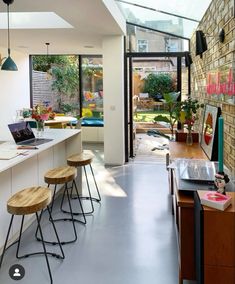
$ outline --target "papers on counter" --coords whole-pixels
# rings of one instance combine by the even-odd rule
[[[17,150],[13,150],[1,149],[0,152],[0,160],[9,160],[20,155],[26,155],[27,153],[27,151]]]

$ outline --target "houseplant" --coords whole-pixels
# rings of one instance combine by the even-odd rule
[[[167,111],[168,111],[169,115],[170,116],[165,116],[160,114],[155,117],[154,116],[154,121],[157,122],[164,122],[168,123],[170,129],[171,135],[171,137],[168,136],[164,134],[164,135],[160,132],[158,132],[158,134],[172,140],[174,135],[174,127],[175,123],[179,120],[180,116],[180,111],[181,107],[180,102],[177,101],[179,97],[180,93],[178,92],[170,92],[172,93],[167,93],[163,95],[163,97],[162,101],[164,102],[164,106]]]
[[[199,109],[204,107],[204,104],[200,104],[198,100],[190,97],[187,98],[187,99],[181,102],[180,103],[180,116],[179,118],[181,123],[185,125],[188,131],[187,134],[186,142],[188,145],[192,145],[193,144],[192,133],[192,129],[195,122],[198,118],[198,111]]]
[[[205,106],[197,101],[199,100],[193,99],[190,97],[183,101],[178,101],[178,100],[180,93],[178,92],[179,93],[171,92],[173,93],[168,93],[163,95],[164,99],[161,101],[163,101],[165,105],[165,109],[169,112],[169,117],[161,115],[156,116],[154,119],[155,122],[165,122],[169,124],[169,126],[171,133],[171,137],[168,137],[168,138],[172,140],[174,136],[174,127],[175,123],[179,121],[180,122],[184,125],[186,125],[188,131],[187,134],[186,143],[190,145],[192,145],[193,141],[192,140],[192,129],[195,122],[198,118],[198,112],[199,108],[203,108]],[[164,135],[160,132],[158,131],[157,135],[158,134],[162,136],[167,137],[165,134]]]

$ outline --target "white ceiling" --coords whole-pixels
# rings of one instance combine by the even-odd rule
[[[46,42],[50,43],[49,54],[102,54],[102,38],[111,35],[122,35],[124,30],[122,25],[125,21],[114,0],[41,0],[37,1],[33,0],[15,0],[10,7],[10,12],[54,12],[75,28],[69,29],[10,29],[11,41],[11,49],[30,54],[46,54]],[[0,46],[7,47],[7,31],[0,28]],[[0,0],[0,12],[5,12],[7,7],[2,0]],[[93,48],[85,47],[86,46],[93,46]]]

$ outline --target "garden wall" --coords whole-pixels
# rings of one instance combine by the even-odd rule
[[[51,89],[52,80],[47,78],[47,73],[45,72],[37,71],[33,71],[32,74],[32,81],[33,103],[34,105],[39,104],[46,101],[49,102],[50,106],[54,109],[58,108],[58,105],[56,100],[56,96],[54,92]]]
[[[206,36],[208,50],[204,52],[202,57],[195,55],[195,33],[191,40],[191,47],[193,64],[192,65],[192,96],[197,98],[202,102],[221,107],[223,116],[225,121],[224,130],[225,131],[224,138],[225,138],[224,145],[225,152],[224,153],[225,164],[232,172],[235,176],[235,99],[234,94],[235,84],[235,30],[234,7],[234,0],[213,0],[201,21],[199,24],[198,30],[202,30],[206,34],[213,35],[210,37]],[[219,42],[218,35],[221,28],[225,29],[225,39],[223,43]],[[231,85],[230,92],[224,90],[222,86],[229,83]],[[210,88],[213,83],[216,88]]]
[[[49,76],[49,78],[47,72],[37,71],[33,70],[32,75],[32,87],[33,105],[40,104],[46,102],[51,106],[54,111],[61,112],[66,112],[66,109],[70,106],[77,106],[78,110],[79,102],[78,104],[79,98],[78,96],[72,97],[71,97],[65,94],[61,95],[55,91],[52,90],[52,87],[53,79]],[[64,108],[62,105],[60,110],[59,108],[58,99],[60,98],[61,96],[61,101],[64,106]],[[79,111],[77,110],[77,114]],[[68,107],[65,106],[67,105]]]

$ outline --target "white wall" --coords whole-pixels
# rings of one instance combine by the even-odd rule
[[[11,135],[6,124],[13,123],[13,117],[16,116],[16,110],[21,109],[24,107],[30,107],[30,100],[29,67],[29,55],[18,52],[11,51],[11,57],[15,62],[18,68],[18,71],[4,71],[0,70],[0,140],[12,139]],[[0,53],[2,57],[5,57],[7,53],[7,49],[0,48]]]
[[[109,37],[105,37],[103,41],[103,78],[104,100],[104,156],[105,164],[116,165],[121,165],[125,163],[124,148],[124,87],[123,64],[123,36],[111,36]]]
[[[109,11],[112,16],[116,22],[119,26],[124,36],[126,33],[126,20],[119,8],[115,0],[102,0],[104,4]]]

